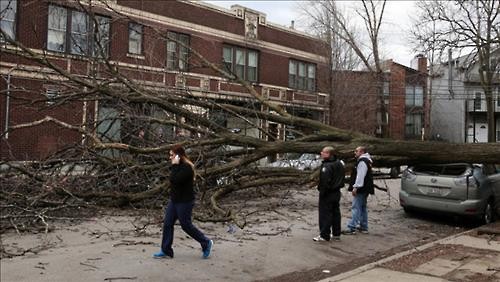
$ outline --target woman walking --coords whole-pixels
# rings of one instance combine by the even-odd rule
[[[195,195],[193,185],[195,174],[194,164],[189,160],[183,147],[178,144],[170,149],[169,156],[172,164],[170,176],[170,200],[166,208],[163,227],[163,233],[162,237],[161,250],[153,255],[154,258],[174,258],[174,253],[172,247],[174,232],[174,225],[177,219],[178,219],[182,228],[187,234],[200,243],[202,250],[202,258],[208,258],[211,252],[213,241],[209,239],[199,230],[192,224],[192,212],[194,205]]]

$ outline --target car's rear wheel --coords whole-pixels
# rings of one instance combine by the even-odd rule
[[[390,178],[397,178],[399,176],[400,172],[400,168],[398,167],[391,167],[390,170],[390,174],[389,172]]]
[[[482,218],[483,223],[487,224],[491,223],[495,221],[494,207],[493,200],[489,200],[487,204],[486,205]]]
[[[413,213],[413,211],[407,207],[403,207],[403,209],[406,215],[412,215]]]

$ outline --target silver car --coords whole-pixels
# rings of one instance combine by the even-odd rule
[[[498,205],[500,202],[500,171],[496,165],[482,165],[462,163],[453,163],[455,164],[421,165],[407,168],[403,173],[401,179],[401,190],[399,196],[400,204],[406,212],[413,210],[424,210],[436,212],[475,217],[486,223],[494,221],[495,217],[500,214],[500,209]]]

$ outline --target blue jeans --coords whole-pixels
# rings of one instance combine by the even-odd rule
[[[355,230],[359,225],[359,229],[368,231],[368,221],[367,204],[367,200],[368,194],[357,194],[354,198],[352,204],[352,216],[351,220],[347,224],[348,229]]]
[[[173,240],[174,236],[174,225],[177,219],[179,220],[181,227],[187,234],[200,243],[203,251],[208,247],[209,239],[199,230],[192,224],[192,212],[194,205],[194,201],[182,203],[176,203],[169,201],[165,211],[165,215],[164,219],[162,241],[161,248],[164,253],[173,258],[174,253],[172,247]]]

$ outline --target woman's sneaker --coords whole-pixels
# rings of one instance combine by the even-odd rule
[[[203,258],[206,259],[210,256],[211,250],[213,245],[213,241],[211,240],[210,239],[206,249],[204,250],[203,251]]]
[[[172,258],[174,257],[165,253],[161,250],[158,252],[153,254],[153,258],[159,258],[157,259],[164,258]]]

